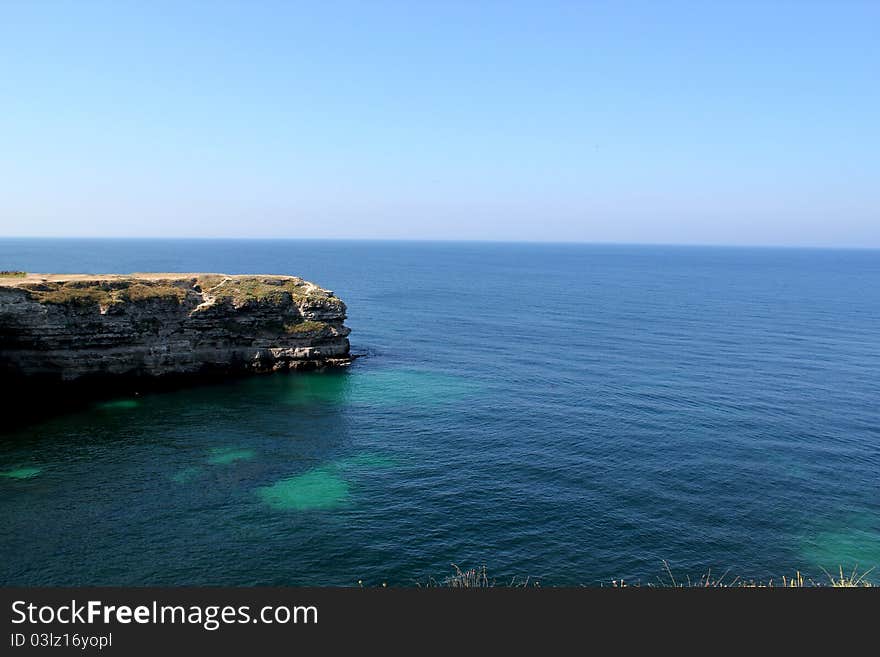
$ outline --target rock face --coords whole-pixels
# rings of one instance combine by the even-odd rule
[[[48,383],[112,383],[118,381],[145,381],[192,375],[212,376],[251,372],[256,373],[347,365],[350,361],[345,304],[331,292],[292,276],[197,274],[67,275],[0,275],[0,376],[7,386],[14,381]]]

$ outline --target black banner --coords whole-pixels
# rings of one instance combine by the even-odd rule
[[[305,649],[323,652],[371,647],[397,647],[419,652],[426,646],[503,646],[555,648],[604,645],[658,649],[701,640],[717,645],[731,641],[783,647],[842,640],[870,641],[880,599],[876,589],[845,590],[729,589],[580,589],[498,588],[463,590],[448,589],[208,588],[119,588],[25,589],[2,589],[4,630],[2,654],[16,655],[69,653],[134,655],[177,654],[287,654]]]

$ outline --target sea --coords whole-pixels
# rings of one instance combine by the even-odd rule
[[[429,586],[461,570],[485,567],[490,582],[582,586],[698,580],[765,581],[799,573],[818,582],[853,568],[877,583],[880,569],[880,251],[865,250],[561,244],[272,240],[1,239],[0,269],[58,273],[203,272],[296,274],[335,291],[347,304],[354,365],[341,371],[266,375],[177,390],[106,399],[67,413],[10,424],[15,408],[4,408],[0,445],[0,585],[232,585]]]

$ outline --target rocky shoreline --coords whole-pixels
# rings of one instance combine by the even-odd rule
[[[0,276],[0,380],[5,391],[59,386],[67,389],[96,390],[155,387],[160,382],[177,384],[194,379],[215,379],[238,375],[344,366],[351,362],[345,303],[330,291],[297,277],[273,275],[181,274],[79,275],[17,274],[13,276]]]

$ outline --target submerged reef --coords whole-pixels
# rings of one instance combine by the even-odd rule
[[[177,274],[75,275],[26,274],[16,272],[17,276],[0,276],[0,380],[6,393],[54,384],[68,388],[103,388],[133,385],[136,389],[157,381],[343,366],[351,362],[345,304],[331,292],[298,277],[272,275]]]

